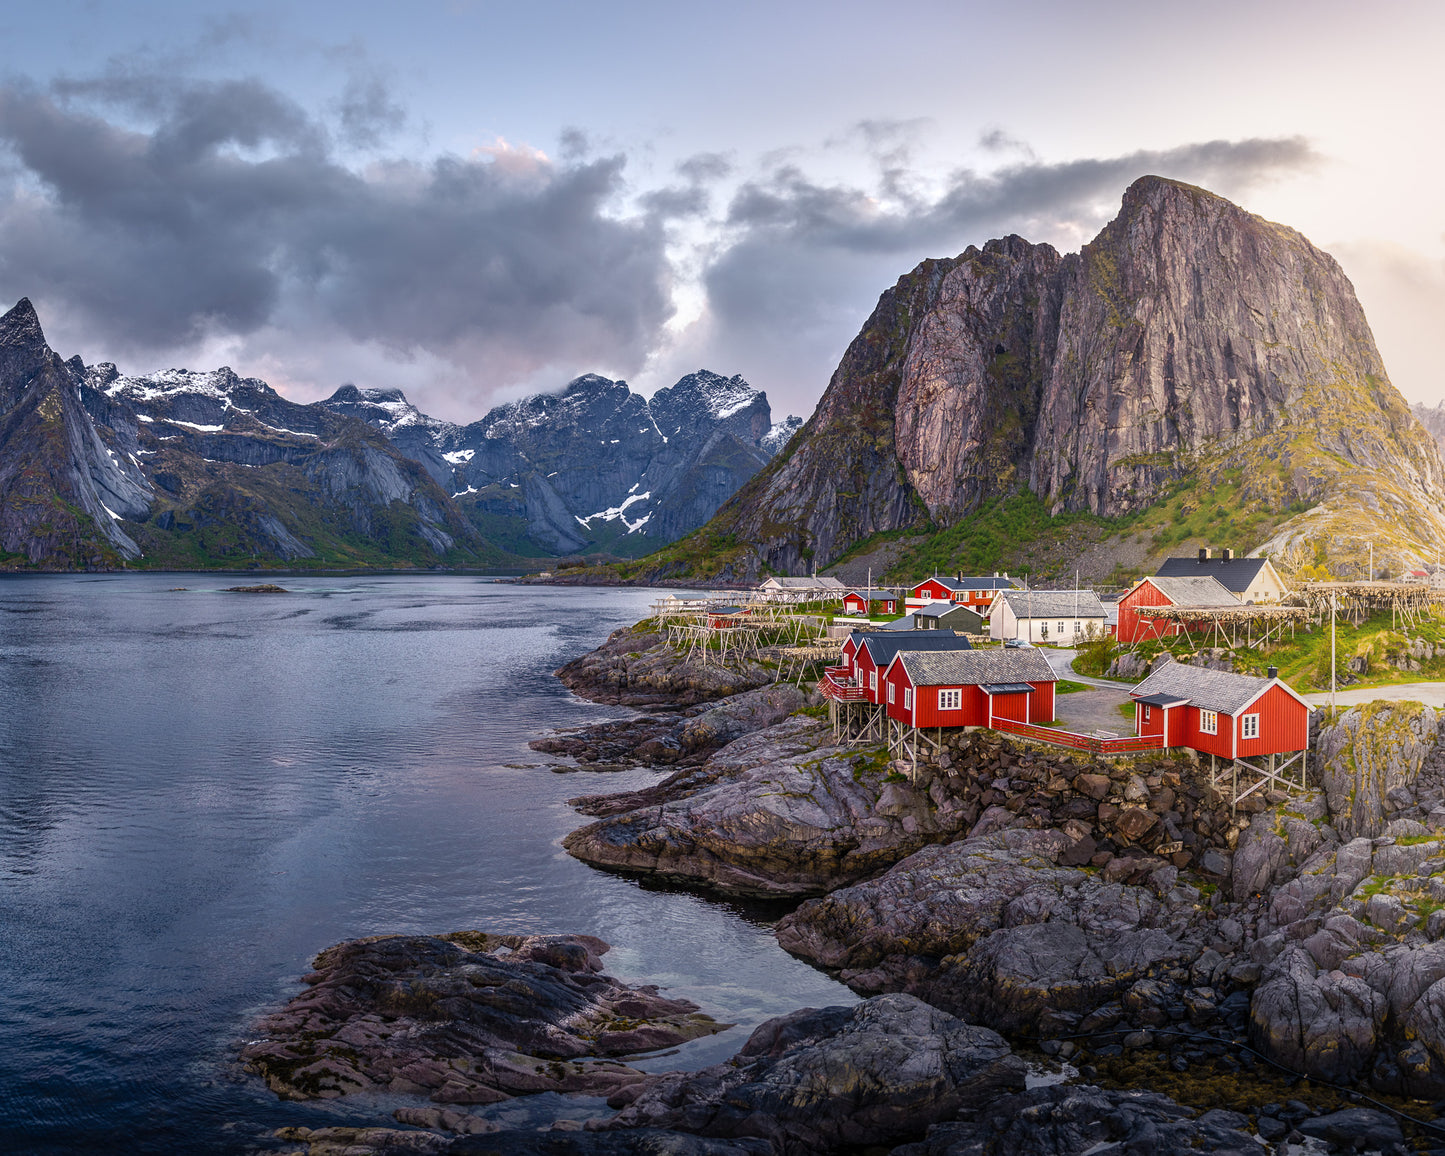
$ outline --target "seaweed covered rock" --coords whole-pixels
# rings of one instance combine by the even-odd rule
[[[397,935],[346,941],[319,954],[306,981],[310,988],[258,1024],[259,1039],[246,1045],[241,1059],[284,1099],[331,1098],[364,1090],[423,1094],[440,1103],[486,1104],[533,1091],[570,1091],[604,1095],[644,1079],[643,1074],[611,1058],[675,1045],[725,1028],[687,1001],[666,999],[653,987],[632,988],[602,973],[599,957],[609,945],[589,936],[516,936],[460,931],[443,937]]]

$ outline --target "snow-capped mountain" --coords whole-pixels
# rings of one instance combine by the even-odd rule
[[[800,422],[772,424],[766,396],[738,376],[726,378],[702,369],[645,399],[622,382],[591,374],[576,379],[560,394],[537,394],[495,409],[465,427],[425,417],[396,390],[368,390],[346,385],[318,406],[365,420],[431,473],[472,516],[484,533],[521,551],[527,541],[555,554],[602,548],[632,554],[647,552],[681,536],[700,525],[769,459],[784,428],[783,443]]]

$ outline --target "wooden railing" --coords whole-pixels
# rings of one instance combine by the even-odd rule
[[[818,689],[823,696],[834,701],[851,703],[868,701],[865,688],[860,685],[856,679],[851,681],[840,677],[835,677],[831,668],[818,683]]]
[[[1069,748],[1104,755],[1126,754],[1163,749],[1162,736],[1130,736],[1109,738],[1082,734],[995,717],[990,724],[992,729],[1019,736]]]

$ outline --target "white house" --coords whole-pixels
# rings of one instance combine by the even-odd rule
[[[995,639],[1025,639],[1033,643],[1047,643],[1069,646],[1106,634],[1108,613],[1093,590],[1001,590],[989,608],[990,636]]]

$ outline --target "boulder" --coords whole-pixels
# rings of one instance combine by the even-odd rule
[[[851,1006],[803,1010],[761,1024],[733,1060],[701,1071],[666,1075],[610,1120],[591,1122],[589,1127],[611,1130],[643,1127],[691,1132],[719,1138],[765,1138],[777,1153],[825,1152],[896,1143],[919,1136],[928,1125],[1024,1088],[1026,1065],[995,1032],[966,1023],[913,997],[894,993]]]

